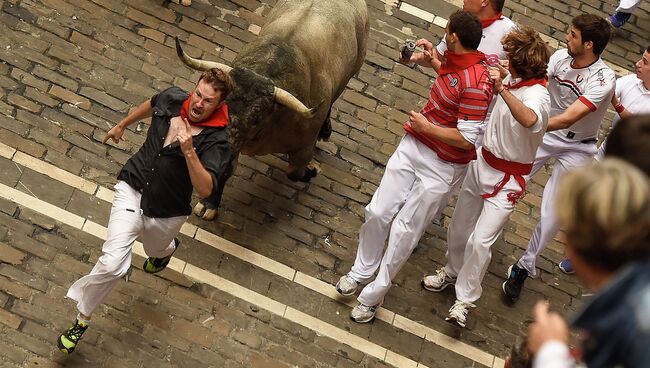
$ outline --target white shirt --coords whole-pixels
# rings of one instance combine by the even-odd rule
[[[568,346],[564,343],[556,340],[551,340],[544,343],[533,358],[533,368],[577,368],[576,362],[574,360],[571,356]]]
[[[542,140],[548,124],[550,107],[550,99],[548,90],[540,84],[529,86],[523,86],[509,91],[526,106],[534,111],[537,116],[537,121],[532,127],[526,128],[515,119],[508,106],[500,95],[495,95],[496,102],[493,109],[492,114],[486,129],[483,144],[485,148],[496,156],[505,160],[528,164],[534,162],[537,149]],[[509,84],[513,85],[522,79],[512,80],[510,75],[503,80],[504,85]]]
[[[615,88],[615,74],[600,58],[586,68],[575,69],[571,65],[573,59],[568,53],[567,49],[560,49],[551,56],[547,71],[549,82],[548,86],[551,102],[551,117],[561,114],[579,98],[592,111],[566,129],[557,130],[548,134],[554,134],[566,141],[570,142],[596,138],[601,123],[606,112]]]
[[[650,114],[650,90],[646,89],[642,80],[637,77],[635,73],[618,78],[616,82],[615,94],[624,108],[632,114]],[[606,145],[606,139],[600,146],[596,159],[600,159],[603,157]],[[611,129],[621,120],[619,115],[617,113],[612,122]]]
[[[499,60],[503,60],[507,59],[507,55],[501,43],[502,38],[513,28],[517,26],[508,18],[502,15],[501,19],[497,20],[489,26],[481,30],[483,32],[481,41],[477,49],[485,54],[489,65],[495,65]],[[447,49],[446,40],[444,36],[436,48],[441,57]]]

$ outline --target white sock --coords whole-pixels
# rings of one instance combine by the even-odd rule
[[[82,318],[80,313],[79,312],[76,318],[76,319],[86,325],[89,325],[91,321],[89,320],[91,319],[86,319]]]

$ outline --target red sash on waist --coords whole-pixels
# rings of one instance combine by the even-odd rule
[[[495,196],[500,192],[510,179],[511,176],[513,176],[522,189],[518,192],[510,193],[507,196],[508,201],[515,205],[524,194],[526,187],[526,182],[522,175],[528,175],[532,170],[533,163],[527,164],[509,161],[497,157],[482,146],[481,151],[482,155],[488,165],[497,170],[504,172],[505,174],[502,180],[496,184],[492,193],[488,193],[482,194],[482,198],[487,199]]]

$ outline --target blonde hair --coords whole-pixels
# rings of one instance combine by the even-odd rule
[[[581,168],[567,174],[563,180],[556,199],[556,208],[559,222],[566,232],[567,241],[582,258],[590,264],[607,271],[615,271],[628,262],[650,258],[650,186],[648,177],[635,167],[619,159],[607,158],[601,163]]]

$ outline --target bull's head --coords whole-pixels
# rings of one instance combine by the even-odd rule
[[[183,50],[177,37],[176,46],[178,57],[187,65],[194,69],[202,71],[214,68],[218,68],[230,75],[235,83],[235,90],[228,96],[227,101],[230,113],[229,120],[229,141],[231,146],[233,161],[226,176],[230,176],[234,170],[238,156],[246,142],[255,140],[259,136],[263,136],[264,130],[270,127],[272,114],[277,107],[276,103],[281,105],[307,119],[312,118],[317,108],[309,108],[289,92],[274,85],[273,81],[250,70],[243,68],[234,68],[218,62],[195,59],[186,54]],[[202,200],[194,209],[194,213],[206,220],[212,220],[217,214],[218,203],[208,203]]]
[[[227,73],[239,75],[231,75],[239,87],[234,88],[246,87],[241,85],[241,81],[237,77],[247,73],[243,72],[238,72],[230,66],[214,61],[209,61],[196,59],[186,54],[182,47],[178,37],[176,37],[176,52],[181,60],[191,68],[202,71],[214,68],[218,68]],[[274,101],[294,111],[307,119],[312,118],[317,108],[309,108],[292,94],[279,87],[272,85],[272,82],[266,78],[260,77],[271,83],[272,89],[271,95]],[[254,88],[258,90],[265,90],[260,86],[255,84]],[[244,79],[252,79],[249,76]]]

